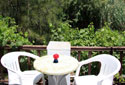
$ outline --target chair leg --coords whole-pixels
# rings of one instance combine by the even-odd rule
[[[76,85],[75,81],[73,81],[72,85]]]
[[[45,85],[45,81],[44,77],[42,77],[43,85]]]

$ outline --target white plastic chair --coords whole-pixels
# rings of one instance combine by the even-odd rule
[[[60,54],[61,55],[65,55],[70,56],[71,50],[71,46],[69,42],[59,41],[50,41],[47,47],[47,53],[48,55],[52,55],[56,53]],[[62,79],[61,84],[62,85],[70,85],[70,74],[69,74],[64,78]],[[55,82],[54,84],[53,80],[51,76],[48,76],[48,81],[49,85],[55,85]],[[59,79],[63,76],[59,75],[58,78]]]
[[[101,54],[99,55],[98,55],[89,59],[82,61],[78,64],[80,64],[79,67],[76,72],[75,79],[75,84],[78,85],[113,85],[113,78],[115,74],[119,72],[121,65],[118,59],[111,55],[107,54]],[[101,64],[101,66],[99,74],[97,76],[95,75],[91,75],[79,76],[81,66],[85,65],[86,64],[91,63],[94,62],[100,62]]]
[[[43,85],[45,85],[44,76],[43,74],[35,70],[33,70],[21,71],[19,64],[19,59],[18,61],[19,56],[25,56],[30,57],[34,59],[38,58],[40,57],[33,54],[26,52],[11,52],[9,53],[8,53],[3,56],[2,55],[1,61],[2,65],[7,69],[8,73],[9,84],[13,84],[16,85],[14,84],[25,85],[36,85],[36,83],[38,83],[38,82],[42,77]]]

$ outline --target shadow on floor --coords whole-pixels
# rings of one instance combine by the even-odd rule
[[[0,85],[9,85],[5,83],[4,83],[0,83]]]

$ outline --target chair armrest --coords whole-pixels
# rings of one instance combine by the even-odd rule
[[[40,57],[36,55],[28,52],[19,52],[20,55],[30,57],[34,59],[36,59]]]
[[[97,61],[95,57],[91,57],[93,58],[90,58],[86,60],[79,62],[79,66],[77,70],[76,71],[76,76],[75,74],[76,77],[79,76],[81,66],[85,65],[89,63]]]

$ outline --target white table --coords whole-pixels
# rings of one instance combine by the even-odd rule
[[[61,81],[63,78],[64,77],[68,74],[76,70],[78,66],[78,60],[73,57],[69,56],[59,55],[58,62],[59,63],[53,63],[54,60],[53,55],[45,55],[47,56],[43,56],[39,58],[34,61],[34,68],[39,71],[45,74],[50,75],[51,75],[51,76],[56,84],[56,85],[60,85]],[[63,75],[62,78],[58,79],[58,75]]]

